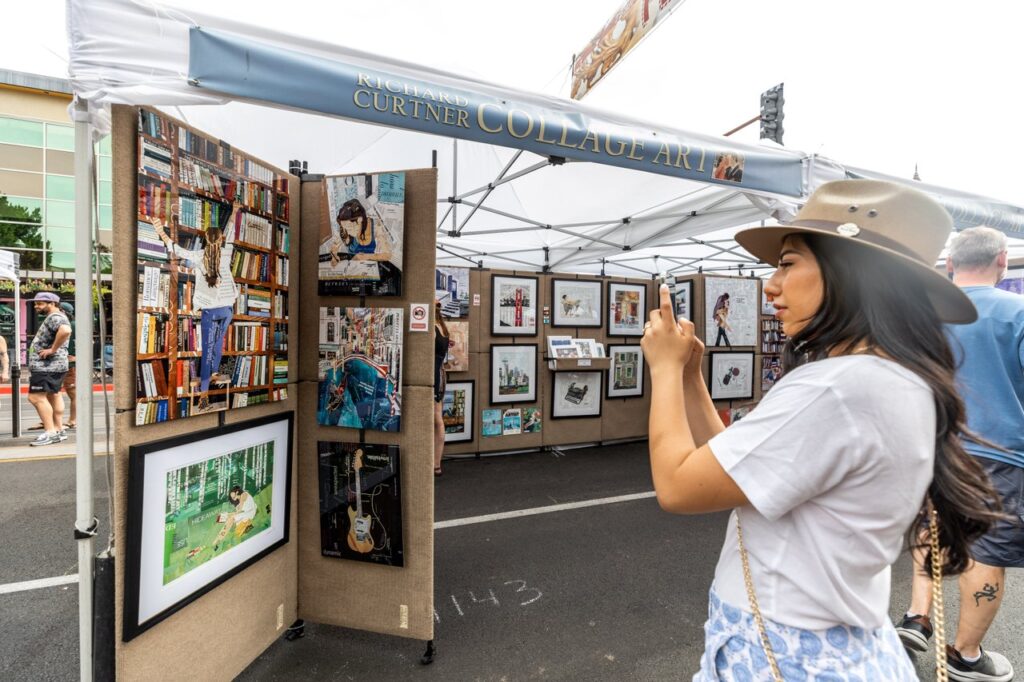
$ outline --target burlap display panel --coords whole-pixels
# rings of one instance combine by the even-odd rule
[[[114,466],[115,509],[112,521],[116,539],[116,672],[119,680],[186,678],[204,680],[232,679],[258,657],[296,617],[298,534],[296,458],[292,462],[293,470],[289,542],[131,641],[121,642],[127,534],[128,447],[166,438],[183,432],[217,427],[217,414],[200,415],[183,422],[167,422],[135,427],[135,362],[120,362],[115,365],[115,404],[119,413],[116,418]],[[135,348],[137,209],[137,108],[116,105],[113,109],[114,296],[114,345],[122,350]],[[298,385],[288,383],[288,400],[227,411],[224,422],[233,423],[296,410]],[[298,324],[289,325],[289,382],[294,382],[298,342]],[[298,178],[290,176],[291,210],[299,212]],[[298,255],[300,234],[291,226],[291,255]],[[298,313],[294,295],[289,300],[291,320]],[[282,627],[278,627],[278,607],[282,608]],[[134,354],[122,351],[123,358]]]
[[[406,171],[404,249],[401,297],[366,297],[361,305],[403,308],[402,430],[396,434],[365,430],[364,443],[398,444],[400,448],[405,567],[393,567],[321,556],[317,441],[359,442],[358,430],[316,425],[319,306],[360,306],[360,297],[317,296],[317,249],[328,218],[326,195],[321,182],[303,182],[302,241],[299,326],[305,331],[300,370],[302,384],[299,394],[298,430],[299,434],[299,553],[298,598],[300,616],[312,621],[419,639],[433,638],[433,374],[433,333],[408,332],[409,303],[427,303],[433,311],[436,214],[436,169]]]

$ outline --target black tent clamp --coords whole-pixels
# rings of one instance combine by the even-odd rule
[[[75,540],[86,540],[95,537],[98,533],[98,519],[94,516],[90,527],[84,531],[79,528],[77,522],[75,523],[74,536]]]

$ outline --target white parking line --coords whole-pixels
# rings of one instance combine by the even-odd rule
[[[455,527],[556,512],[589,507],[607,505],[655,497],[655,491],[646,492],[546,506],[437,522],[433,525],[435,530],[445,528]],[[0,595],[70,584],[78,582],[78,574],[0,585]]]
[[[78,574],[67,575],[0,585],[0,595],[64,585],[77,583],[79,578]]]
[[[438,522],[434,524],[434,530],[446,528],[461,526],[549,513],[581,508],[611,504],[655,497],[655,491],[646,492],[568,503],[519,510]]]

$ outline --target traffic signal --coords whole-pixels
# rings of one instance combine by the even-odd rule
[[[784,103],[783,90],[784,84],[780,83],[760,95],[760,139],[770,139],[781,145],[783,144],[783,125],[784,113],[783,109]]]

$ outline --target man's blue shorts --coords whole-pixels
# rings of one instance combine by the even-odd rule
[[[988,474],[1003,503],[1003,513],[1009,515],[1011,519],[998,522],[989,531],[975,543],[972,549],[973,559],[988,566],[1009,568],[1013,567],[1024,568],[1024,468],[1019,467],[999,461],[978,456],[978,461]]]

